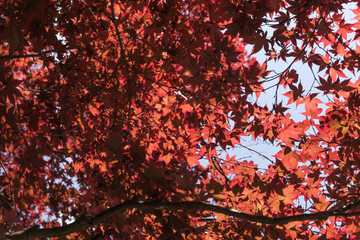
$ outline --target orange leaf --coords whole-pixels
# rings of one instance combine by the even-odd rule
[[[188,163],[191,168],[195,165],[200,165],[199,161],[198,160],[195,156],[188,156],[186,159]]]
[[[297,168],[298,164],[298,162],[301,162],[301,158],[300,155],[292,151],[290,153],[286,154],[282,160],[283,163],[286,168],[290,170],[290,169],[294,169]]]
[[[97,107],[99,107],[97,106],[101,104],[95,102],[91,102],[88,104],[88,108],[92,115],[97,116],[98,116],[100,112],[99,111]]]

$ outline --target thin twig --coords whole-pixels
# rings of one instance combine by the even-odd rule
[[[271,162],[273,164],[275,164],[275,162],[268,157],[261,153],[257,151],[242,144],[238,143],[239,145],[240,146],[246,149],[255,153]]]
[[[0,56],[0,59],[13,59],[24,58],[35,57],[39,57],[43,56],[42,54],[50,53],[55,52],[57,51],[54,50],[49,50],[42,52],[39,54],[29,54],[13,55],[12,54]]]
[[[10,181],[11,178],[8,173],[3,164],[2,160],[0,160],[0,164],[5,173],[9,179]]]
[[[0,164],[5,173],[9,180],[9,191],[11,203],[11,205],[8,199],[6,199],[10,207],[13,208],[14,206],[14,199],[12,194],[11,185],[11,178],[9,174],[8,173],[8,172],[3,164],[2,160],[0,160]]]
[[[257,170],[267,170],[269,169],[262,168],[251,166],[245,165],[238,162],[229,161],[224,159],[219,158],[220,161],[221,159],[221,161],[236,165],[243,167],[252,169]]]

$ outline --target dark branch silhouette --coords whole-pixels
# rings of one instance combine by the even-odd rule
[[[145,211],[162,210],[187,210],[210,211],[252,222],[267,224],[280,225],[295,221],[318,220],[325,220],[330,217],[335,216],[345,217],[360,216],[360,212],[329,211],[312,213],[281,217],[269,217],[265,216],[248,214],[235,210],[202,202],[187,201],[181,202],[147,202],[128,200],[104,211],[96,215],[92,215],[86,213],[80,216],[77,220],[70,224],[59,227],[39,229],[40,228],[32,228],[12,233],[7,236],[9,238],[13,240],[21,239],[21,240],[38,238],[57,237],[63,236],[83,230],[88,227],[101,223],[106,220],[127,210],[136,209]]]
[[[24,54],[14,55],[12,54],[0,56],[0,59],[13,59],[28,58],[32,57],[34,58],[44,56],[42,55],[48,53],[57,52],[54,50],[49,50],[41,52],[41,54]]]

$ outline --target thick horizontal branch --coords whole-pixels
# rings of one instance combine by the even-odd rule
[[[330,211],[296,215],[276,218],[258,215],[253,215],[203,202],[186,201],[182,202],[146,202],[129,200],[108,209],[96,215],[83,214],[79,219],[72,223],[59,227],[39,229],[40,228],[32,228],[25,230],[12,233],[7,236],[12,240],[21,239],[32,239],[37,238],[58,237],[63,236],[86,229],[88,227],[101,223],[106,220],[127,210],[136,209],[145,211],[162,210],[187,210],[210,211],[257,223],[270,224],[278,225],[296,221],[317,220],[325,220],[332,216],[339,216],[346,217],[359,216],[360,212],[355,212],[349,213],[338,211]]]

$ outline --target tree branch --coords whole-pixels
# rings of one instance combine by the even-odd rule
[[[242,144],[238,143],[238,145],[250,151],[255,153],[269,161],[273,164],[275,164],[275,162],[268,157],[258,151],[248,147]]]
[[[43,56],[43,54],[55,52],[55,50],[48,50],[37,54],[27,54],[21,55],[23,54],[18,55],[14,55],[12,54],[0,56],[0,59],[12,59],[27,58],[34,57],[32,58],[39,57]]]
[[[347,217],[360,216],[360,211],[348,213],[341,211],[328,211],[313,213],[281,217],[271,217],[249,214],[219,206],[214,205],[204,202],[187,201],[181,202],[147,202],[128,200],[104,211],[96,215],[86,214],[81,215],[75,222],[59,227],[39,229],[40,228],[32,228],[12,233],[6,236],[12,240],[22,239],[21,240],[38,238],[57,237],[63,236],[86,229],[88,227],[101,223],[109,218],[124,212],[127,210],[136,209],[145,211],[162,210],[186,210],[209,211],[219,213],[248,221],[266,224],[280,225],[295,221],[318,220],[325,220],[330,217],[335,216]]]

